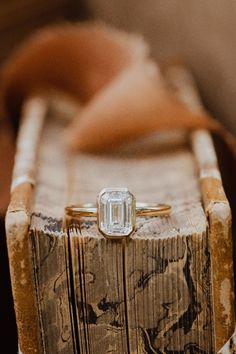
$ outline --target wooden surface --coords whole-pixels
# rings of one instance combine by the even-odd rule
[[[235,322],[234,295],[233,258],[232,229],[232,219],[230,206],[225,195],[218,167],[216,155],[212,145],[207,151],[203,147],[209,144],[209,135],[204,132],[197,132],[193,134],[193,147],[199,162],[200,168],[200,180],[203,199],[203,203],[208,220],[209,226],[209,235],[211,254],[212,278],[212,290],[214,309],[213,321],[214,323],[214,333],[217,351],[231,335],[234,330]]]
[[[209,224],[209,241],[211,252],[212,293],[213,311],[213,323],[215,343],[216,350],[218,350],[233,333],[235,324],[235,318],[234,295],[235,294],[234,283],[232,225],[232,217],[229,203],[225,194],[219,169],[217,158],[212,141],[208,133],[203,131],[197,131],[192,134],[192,147],[198,163],[200,183],[204,208]],[[203,109],[202,103],[192,76],[184,68],[172,67],[168,71],[166,75],[172,87],[180,98],[184,102],[188,105],[190,109],[199,110]],[[235,152],[235,142],[227,132],[221,131],[224,142],[231,150],[231,152]]]
[[[236,331],[235,331],[229,340],[225,344],[218,353],[219,354],[235,354],[236,350]]]
[[[17,325],[19,342],[19,351],[24,352],[26,350],[30,353],[34,353],[38,352],[38,344],[40,340],[40,332],[35,297],[35,292],[31,248],[29,244],[29,234],[30,218],[31,200],[34,182],[34,174],[38,147],[41,131],[47,108],[46,102],[39,98],[34,98],[27,101],[22,111],[22,125],[18,137],[13,175],[11,200],[8,209],[6,219],[6,224],[7,242],[12,288]]]
[[[202,207],[196,162],[184,135],[157,136],[141,150],[133,148],[133,154],[104,156],[78,155],[68,160],[59,140],[54,141],[53,136],[60,136],[63,127],[52,123],[45,128],[38,162],[41,167],[38,171],[31,228],[35,258],[35,273],[37,281],[37,292],[40,299],[41,313],[41,324],[44,335],[46,352],[56,351],[64,353],[73,342],[84,354],[88,349],[93,353],[105,353],[110,351],[116,353],[147,353],[158,348],[162,352],[186,348],[211,352],[213,344],[212,338],[210,284],[210,256],[208,248],[207,220]],[[96,220],[70,220],[69,225],[70,232],[68,240],[62,229],[63,206],[68,203],[93,201],[103,185],[108,186],[127,185],[140,201],[164,201],[173,205],[173,211],[170,218],[138,218],[137,223],[137,231],[125,247],[120,243],[105,240],[97,231]],[[73,274],[74,301],[68,301],[68,294],[65,290],[66,279],[66,269]],[[62,254],[67,254],[67,241],[70,248],[71,266]],[[72,328],[66,341],[61,341],[65,336],[65,328]],[[52,337],[53,330],[55,342],[46,339]],[[74,320],[77,325],[73,336]],[[70,191],[63,187],[70,185]]]
[[[51,117],[44,126],[34,170],[37,179],[30,207],[26,208],[25,219],[19,224],[19,205],[25,201],[20,195],[25,187],[20,185],[12,192],[18,199],[18,205],[8,213],[7,221],[14,214],[15,223],[8,223],[8,245],[20,344],[23,353],[33,353],[31,345],[34,340],[34,351],[41,353],[145,353],[177,353],[188,352],[215,353],[233,333],[234,323],[232,317],[232,258],[230,250],[230,215],[227,213],[227,224],[218,209],[208,209],[211,202],[223,210],[229,210],[222,188],[211,139],[206,131],[195,132],[192,138],[183,132],[174,132],[167,134],[156,134],[145,140],[123,148],[117,153],[106,155],[71,155],[65,150],[61,138],[65,122]],[[134,193],[139,201],[154,201],[170,203],[173,209],[170,217],[149,217],[137,219],[137,229],[127,244],[105,239],[98,233],[95,219],[66,219],[67,230],[63,224],[65,205],[76,202],[93,202],[102,187],[117,186],[126,186]],[[24,273],[29,285],[27,297],[21,297],[26,288],[17,287]],[[223,238],[224,258],[215,248],[222,246]],[[25,241],[18,249],[19,236]],[[21,250],[22,260],[15,249]],[[213,182],[213,177],[217,179],[217,187]],[[40,327],[31,327],[32,323]]]

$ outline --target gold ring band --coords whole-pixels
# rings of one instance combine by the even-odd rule
[[[149,203],[136,203],[136,216],[162,216],[160,215],[166,216],[170,214],[171,210],[171,206],[167,204]],[[66,207],[65,206],[65,211],[66,215],[73,217],[97,217],[97,209],[96,204],[90,203],[86,203],[84,204],[71,205]]]
[[[91,203],[72,205],[65,207],[65,215],[72,217],[97,217],[97,225],[100,232],[106,237],[119,239],[125,237],[129,237],[135,230],[135,221],[137,216],[168,216],[171,210],[171,206],[166,204],[150,203],[136,203],[136,199],[132,193],[125,187],[120,188],[104,188],[97,197],[97,203],[95,204]]]

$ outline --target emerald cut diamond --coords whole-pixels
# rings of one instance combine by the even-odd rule
[[[129,236],[134,230],[135,226],[135,199],[133,195],[129,192],[127,188],[106,188],[101,191],[98,197],[97,203],[98,215],[98,225],[99,229],[105,236],[113,238],[117,238]]]

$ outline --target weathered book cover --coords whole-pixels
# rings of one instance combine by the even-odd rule
[[[22,353],[141,353],[216,353],[234,332],[233,285],[230,208],[223,189],[212,140],[207,131],[196,131],[190,135],[184,132],[159,133],[107,155],[68,154],[60,138],[66,121],[52,115],[44,122],[32,123],[33,117],[26,112],[29,107],[25,109],[24,121],[19,138],[13,183],[12,199],[7,216],[8,247],[20,349]],[[137,229],[127,243],[106,239],[98,232],[95,218],[64,218],[64,207],[69,204],[94,201],[102,187],[127,186],[135,195],[138,201],[152,202],[156,201],[172,204],[171,217],[153,217],[137,218]],[[200,109],[195,89],[185,71],[176,69],[168,72],[169,79],[182,99],[194,109]]]

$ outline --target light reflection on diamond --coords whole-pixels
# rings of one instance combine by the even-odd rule
[[[133,195],[129,192],[127,188],[107,188],[102,190],[98,197],[98,226],[100,231],[105,235],[112,237],[118,237],[129,236],[133,232],[135,225],[135,199]]]

